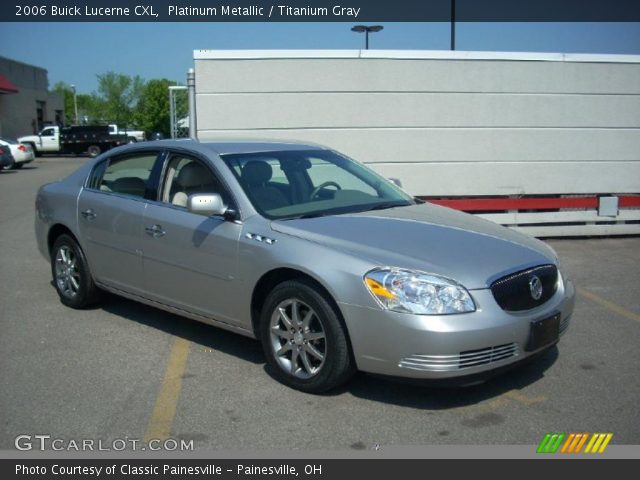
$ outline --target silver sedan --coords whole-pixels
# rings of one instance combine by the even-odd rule
[[[54,283],[62,303],[76,309],[95,304],[104,290],[260,340],[273,375],[287,385],[308,392],[322,392],[346,382],[356,370],[415,379],[442,379],[470,383],[512,366],[555,345],[568,327],[574,304],[575,288],[560,270],[556,253],[543,242],[473,216],[423,202],[359,163],[327,148],[299,143],[162,141],[119,147],[89,161],[66,179],[42,186],[36,200],[36,233],[40,252],[50,261]]]

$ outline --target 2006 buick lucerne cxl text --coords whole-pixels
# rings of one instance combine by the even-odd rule
[[[273,374],[284,384],[308,392],[322,392],[346,382],[356,370],[398,377],[474,382],[554,346],[567,328],[574,304],[575,288],[562,274],[555,251],[542,242],[480,218],[417,200],[368,168],[328,148],[297,143],[273,142],[201,142],[187,140],[150,142],[119,147],[89,161],[66,179],[40,187],[36,202],[36,233],[40,251],[51,263],[54,284],[63,304],[79,309],[97,303],[102,289],[260,340]]]

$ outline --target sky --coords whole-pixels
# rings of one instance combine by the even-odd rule
[[[140,75],[143,79],[164,78],[184,83],[187,69],[193,66],[192,53],[197,49],[364,49],[364,35],[350,31],[352,23],[196,23],[0,23],[0,55],[48,69],[50,86],[60,81],[76,85],[78,93],[90,93],[97,88],[96,75],[111,71],[131,75]],[[477,51],[515,51],[584,53],[640,54],[640,23],[456,23],[456,50]],[[450,50],[450,23],[382,23],[384,30],[370,36],[370,49]]]

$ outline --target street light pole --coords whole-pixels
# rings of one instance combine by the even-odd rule
[[[451,0],[451,49],[452,51],[456,49],[455,44],[455,26],[456,22],[455,18],[456,14],[456,9],[455,0]]]
[[[352,26],[351,30],[358,33],[365,33],[365,49],[368,50],[369,48],[369,32],[375,33],[381,31],[384,27],[380,25],[367,26],[365,25],[357,25],[353,27]]]
[[[75,123],[77,125],[79,125],[78,113],[77,100],[76,89],[75,85],[71,85],[71,89],[73,90],[74,102]]]

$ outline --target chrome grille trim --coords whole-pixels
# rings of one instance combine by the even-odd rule
[[[517,343],[512,343],[470,351],[465,351],[455,355],[431,355],[417,354],[401,359],[398,367],[416,370],[427,371],[450,371],[463,369],[498,362],[519,355],[520,351],[519,347]]]
[[[559,326],[559,331],[560,335],[564,334],[568,327],[569,327],[570,321],[571,316],[569,316],[562,319]]]

